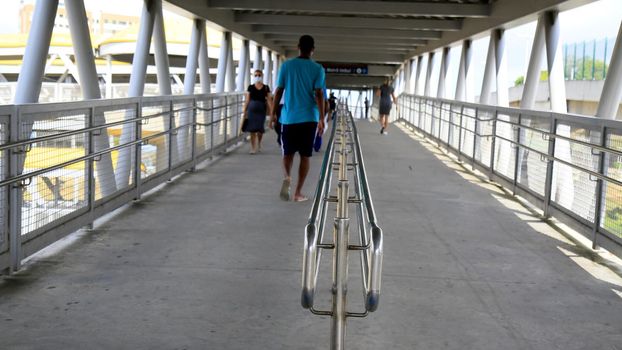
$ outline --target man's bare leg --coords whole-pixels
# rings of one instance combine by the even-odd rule
[[[280,193],[280,198],[285,201],[289,201],[290,199],[291,170],[294,159],[294,154],[290,155],[283,155],[283,167],[285,176],[283,181]]]
[[[300,200],[305,198],[301,191],[308,173],[310,165],[310,158],[301,156],[300,161],[298,179],[294,195],[294,201]]]

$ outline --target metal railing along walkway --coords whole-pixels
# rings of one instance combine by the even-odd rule
[[[305,231],[301,303],[303,307],[318,315],[332,316],[330,349],[344,349],[346,321],[347,317],[363,317],[377,309],[379,303],[383,250],[383,232],[378,226],[373,204],[369,189],[357,131],[352,116],[343,104],[338,109],[326,150],[311,212]],[[358,251],[360,255],[365,307],[365,312],[350,312],[346,310],[346,303],[348,271],[348,251]],[[325,249],[333,251],[332,298],[332,309],[328,311],[314,309],[314,297],[321,257],[321,252]],[[332,243],[324,242],[324,235],[329,203],[336,203],[337,209],[334,219],[333,238]],[[356,229],[353,233],[358,231],[358,244],[351,244],[349,205],[355,205]],[[331,195],[333,171],[337,171],[336,195]],[[350,197],[350,184],[354,184],[354,195]]]
[[[488,174],[489,178],[509,188],[543,210],[543,216],[547,218],[554,215],[592,240],[594,248],[598,245],[618,251],[622,242],[622,121],[611,120],[575,115],[492,106],[403,94],[399,98],[399,119],[441,144],[460,159],[466,159],[475,167]]]
[[[0,106],[0,270],[17,271],[22,260],[71,232],[90,224],[99,217],[133,200],[176,175],[194,168],[197,163],[210,157],[241,138],[239,125],[244,97],[242,93],[148,97],[47,104],[9,105]]]

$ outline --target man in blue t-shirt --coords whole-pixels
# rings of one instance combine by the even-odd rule
[[[304,201],[308,199],[301,193],[304,182],[309,170],[310,158],[312,154],[314,141],[316,133],[322,133],[324,129],[324,119],[319,117],[324,115],[324,101],[323,90],[325,86],[325,75],[323,67],[310,58],[314,49],[314,39],[308,35],[304,35],[298,40],[299,56],[283,63],[278,76],[275,93],[275,101],[279,101],[283,95],[283,105],[280,116],[283,163],[285,174],[280,193],[280,198],[286,201],[290,200],[291,170],[296,152],[300,153],[300,161],[298,179],[293,197],[293,201]],[[275,125],[277,118],[273,111],[271,125]]]

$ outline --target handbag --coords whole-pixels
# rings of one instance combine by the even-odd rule
[[[247,132],[248,130],[248,118],[244,118],[241,126],[241,131],[243,132]]]

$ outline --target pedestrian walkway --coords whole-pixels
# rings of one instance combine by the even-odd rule
[[[33,259],[23,271],[0,282],[0,345],[10,349],[328,349],[330,319],[311,315],[299,305],[303,232],[312,202],[282,202],[278,196],[282,175],[280,154],[271,131],[264,139],[264,152],[249,156],[247,144],[206,168],[200,169],[135,204],[93,232],[83,235],[59,254]],[[374,205],[385,235],[385,248],[382,295],[379,309],[364,319],[349,319],[346,346],[353,349],[619,349],[622,342],[622,280],[612,271],[591,262],[583,249],[545,225],[500,190],[473,176],[433,147],[402,128],[392,125],[387,136],[380,135],[377,124],[357,121]],[[313,194],[322,156],[314,156],[305,192]],[[351,285],[361,284],[354,272],[358,258],[351,254]],[[359,294],[350,293],[349,305],[361,308]],[[324,287],[329,276],[323,270]],[[328,293],[327,287],[317,293]]]

